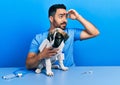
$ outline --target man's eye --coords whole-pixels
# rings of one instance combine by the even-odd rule
[[[59,18],[62,18],[63,16],[64,15],[59,15]]]

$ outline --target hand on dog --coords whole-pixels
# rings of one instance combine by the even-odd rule
[[[56,55],[58,50],[59,49],[51,47],[47,48],[45,47],[41,53],[42,59],[46,58],[50,58],[52,56]]]

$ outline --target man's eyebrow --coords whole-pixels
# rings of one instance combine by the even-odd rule
[[[61,15],[67,15],[67,13],[60,13],[62,14],[58,14]]]

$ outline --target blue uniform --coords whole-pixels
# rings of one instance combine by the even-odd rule
[[[73,53],[73,49],[74,41],[76,40],[80,40],[80,34],[82,30],[80,29],[65,29],[65,31],[69,36],[68,40],[65,42],[65,45],[63,49],[63,52],[65,56],[64,63],[64,65],[69,67],[74,65]],[[45,32],[35,35],[37,36],[32,40],[32,43],[31,43],[29,52],[33,52],[37,54],[39,51],[39,49],[38,49],[43,40],[47,38],[48,32],[49,31]]]

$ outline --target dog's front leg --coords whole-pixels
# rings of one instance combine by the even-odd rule
[[[50,58],[47,59],[45,59],[46,67],[46,74],[49,76],[53,76],[54,75],[51,69],[51,65],[52,67]]]
[[[65,67],[63,63],[64,58],[64,54],[62,53],[61,52],[58,56],[59,64],[61,69],[65,71],[68,70],[68,67]]]

